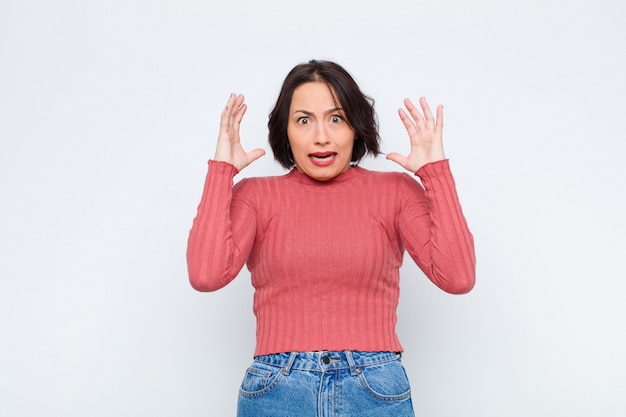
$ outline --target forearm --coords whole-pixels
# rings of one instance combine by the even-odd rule
[[[416,181],[408,176],[404,177],[404,202],[400,213],[398,229],[405,247],[418,266],[433,283],[446,292],[460,294],[470,291],[474,285],[475,277],[475,262],[473,238],[461,209],[454,182],[447,159],[424,165],[416,174],[421,180],[423,187]]]
[[[475,284],[475,266],[476,262],[473,237],[461,208],[454,179],[449,168],[449,162],[446,160],[426,165],[417,172],[425,188],[430,204],[430,266],[429,277],[438,286],[449,293],[460,294],[469,292]]]
[[[187,260],[189,279],[192,287],[199,291],[214,291],[223,287],[235,278],[241,268],[238,258],[236,246],[233,240],[232,225],[230,213],[231,209],[233,177],[238,172],[234,166],[222,162],[210,161],[208,173],[205,182],[201,200],[189,234],[187,252]]]

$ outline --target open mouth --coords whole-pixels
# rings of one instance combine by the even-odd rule
[[[333,164],[334,160],[336,159],[337,153],[331,152],[318,152],[316,153],[309,154],[310,159],[313,164],[319,167],[325,167]]]
[[[309,155],[312,160],[313,158],[313,161],[326,162],[331,161],[337,154],[333,152],[322,152],[318,153],[314,153]]]

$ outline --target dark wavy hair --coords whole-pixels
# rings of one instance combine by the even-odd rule
[[[289,111],[294,90],[302,84],[310,82],[322,82],[330,86],[335,100],[343,110],[347,121],[356,133],[351,162],[357,163],[367,154],[374,156],[380,155],[380,139],[376,114],[374,110],[374,100],[363,93],[351,75],[342,67],[334,62],[319,60],[311,60],[308,62],[297,65],[289,72],[284,81],[275,105],[269,116],[268,126],[269,130],[269,143],[271,147],[276,161],[285,168],[290,169],[295,165],[287,134],[287,126],[289,118]]]

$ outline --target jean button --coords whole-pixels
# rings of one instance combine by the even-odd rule
[[[327,365],[331,362],[330,358],[327,356],[323,356],[321,359],[324,364]]]

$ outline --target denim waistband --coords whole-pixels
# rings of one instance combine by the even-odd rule
[[[253,360],[269,365],[281,367],[284,374],[289,374],[291,370],[303,370],[323,372],[330,370],[350,369],[351,374],[361,373],[359,368],[393,361],[401,358],[401,353],[397,352],[364,352],[347,350],[345,351],[325,351],[281,353],[257,356]]]

